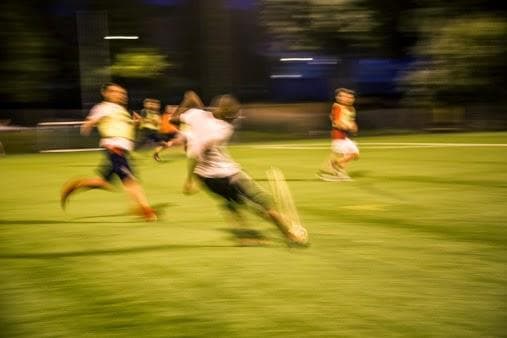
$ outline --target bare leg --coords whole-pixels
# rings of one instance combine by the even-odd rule
[[[327,159],[324,162],[321,166],[321,167],[319,171],[322,173],[331,175],[335,175],[335,173],[341,169],[341,168],[339,163],[342,157],[340,153],[331,152]]]
[[[153,154],[153,158],[157,161],[161,161],[160,154],[167,146],[164,142],[163,144],[156,147],[154,152]]]
[[[293,243],[301,245],[308,245],[308,237],[305,229],[301,226],[298,227],[298,230],[304,230],[304,233],[295,233],[293,228],[288,219],[279,212],[274,209],[270,209],[266,211],[266,212],[269,217],[272,221],[284,235],[288,239]]]
[[[82,178],[71,181],[64,185],[61,195],[61,208],[65,209],[67,201],[71,194],[81,189],[87,189],[85,190],[94,189],[113,190],[113,187],[105,180],[101,178]]]
[[[134,179],[127,179],[123,181],[124,189],[134,202],[140,209],[146,221],[157,221],[157,216],[154,210],[150,206],[146,197],[144,190],[140,184]]]
[[[358,157],[358,155],[354,153],[350,153],[352,154],[346,154],[339,158],[335,160],[334,164],[339,168],[343,170],[345,170],[346,165],[352,160],[357,159]]]

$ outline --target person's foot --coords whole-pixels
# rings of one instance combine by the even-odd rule
[[[158,220],[158,217],[154,209],[150,207],[142,207],[141,210],[141,214],[145,221],[150,222],[154,222]]]
[[[309,239],[307,230],[301,225],[297,224],[293,224],[287,235],[287,237],[293,245],[294,244],[295,244],[303,246],[307,246],[309,242]]]
[[[342,169],[342,170],[337,172],[336,175],[337,179],[341,181],[350,181],[352,180],[350,176],[346,173],[346,171]]]
[[[332,173],[325,171],[320,170],[317,174],[317,175],[321,180],[326,181],[332,182],[343,181],[350,181],[352,180],[344,171],[340,172],[337,171]]]
[[[162,161],[160,157],[158,152],[155,152],[153,155],[153,159],[159,162],[160,162]]]
[[[78,184],[77,186],[76,182],[71,182],[64,185],[64,186],[62,190],[60,198],[61,206],[62,209],[65,210],[68,200],[68,199],[72,193],[76,191],[78,188]]]

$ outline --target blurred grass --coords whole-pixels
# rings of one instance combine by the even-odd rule
[[[311,149],[266,149],[249,143],[231,146],[232,155],[265,187],[265,171],[271,165],[283,169],[313,244],[307,249],[288,249],[272,225],[249,215],[250,226],[271,240],[267,247],[240,247],[216,200],[204,192],[187,197],[180,194],[186,160],[179,149],[164,154],[165,163],[155,163],[147,152],[136,154],[136,165],[150,200],[163,214],[159,223],[144,223],[131,214],[124,194],[91,191],[73,196],[66,214],[59,209],[59,188],[70,177],[91,176],[101,157],[100,153],[21,155],[0,157],[0,262],[1,336],[10,337],[505,337],[507,317],[507,231],[505,225],[507,197],[507,147],[382,148],[369,142],[507,143],[507,132],[364,137],[358,138],[363,158],[349,166],[354,182],[320,182],[314,173],[327,155],[328,140],[282,141],[271,145],[302,144]]]

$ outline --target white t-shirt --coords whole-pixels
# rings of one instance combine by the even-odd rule
[[[103,118],[112,114],[119,109],[121,109],[128,113],[124,107],[120,105],[110,102],[104,101],[92,107],[88,116],[87,119],[95,119],[99,120]],[[101,138],[99,145],[104,148],[109,147],[113,147],[122,149],[130,151],[134,148],[134,142],[126,138],[120,137],[109,137],[105,138]]]
[[[185,136],[187,140],[187,156],[198,160],[194,173],[204,177],[226,177],[231,176],[237,173],[241,170],[239,165],[230,157],[225,148],[227,142],[233,134],[233,127],[227,122],[214,118],[213,113],[199,109],[189,109],[180,116],[180,120],[186,124],[188,128],[183,128],[182,132]]]

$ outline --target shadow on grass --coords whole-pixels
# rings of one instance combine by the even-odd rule
[[[404,182],[408,182],[428,184],[435,184],[456,185],[473,186],[493,188],[506,188],[507,184],[502,180],[491,179],[487,177],[482,177],[478,179],[450,179],[449,177],[435,176],[394,176],[390,177],[386,177],[385,180]]]
[[[139,219],[137,220],[134,219],[132,220],[120,221],[86,221],[64,220],[47,220],[25,219],[19,220],[0,220],[0,226],[26,225],[45,225],[68,224],[98,224],[111,223],[109,224],[138,223],[143,221]],[[112,215],[103,215],[101,216],[95,216],[98,217],[109,217]],[[129,213],[124,215],[130,215]],[[114,216],[120,216],[119,214]]]
[[[286,177],[284,181],[291,182],[322,182],[322,181],[317,175],[317,171],[316,169],[315,173],[305,178],[290,178]],[[356,179],[361,178],[368,177],[370,171],[366,170],[358,170],[356,171],[350,171],[349,173],[352,178]],[[269,181],[269,179],[261,177],[262,178],[256,178],[253,180],[258,181]]]
[[[42,225],[65,224],[78,224],[113,223],[137,223],[141,221],[135,219],[123,221],[82,221],[82,220],[113,217],[135,216],[134,212],[126,212],[111,214],[105,214],[88,216],[76,217],[69,220],[61,220],[27,219],[20,219],[16,220],[0,219],[0,226],[5,225]],[[175,205],[170,203],[160,203],[153,205],[153,207],[158,215],[161,216],[165,213],[165,209],[169,207]]]
[[[123,212],[114,214],[104,214],[87,216],[83,216],[74,218],[75,220],[88,219],[99,218],[110,217],[114,217],[131,216],[135,213],[132,212],[127,211]],[[174,206],[176,204],[170,203],[160,203],[152,205],[152,207],[155,211],[159,217],[163,215],[168,207]]]
[[[30,219],[26,220],[0,220],[0,225],[39,225],[58,224],[64,224],[71,223],[71,222],[63,220],[41,220]]]
[[[270,239],[268,238],[258,230],[250,229],[233,228],[233,229],[228,228],[228,229],[223,228],[219,230],[221,230],[230,234],[231,234],[233,239],[238,243],[238,246],[249,246],[258,247],[269,246],[271,243]]]
[[[52,259],[65,258],[80,257],[93,256],[116,255],[141,253],[168,250],[190,249],[209,248],[231,248],[241,246],[239,245],[224,245],[216,244],[218,245],[194,244],[168,244],[166,245],[161,245],[147,246],[112,249],[104,249],[80,251],[50,252],[44,253],[45,252],[0,254],[0,259]]]
[[[315,177],[301,178],[286,178],[285,181],[290,182],[307,182],[322,181],[316,175]],[[264,181],[266,182],[270,180],[266,178],[255,178],[254,180],[259,182]]]

